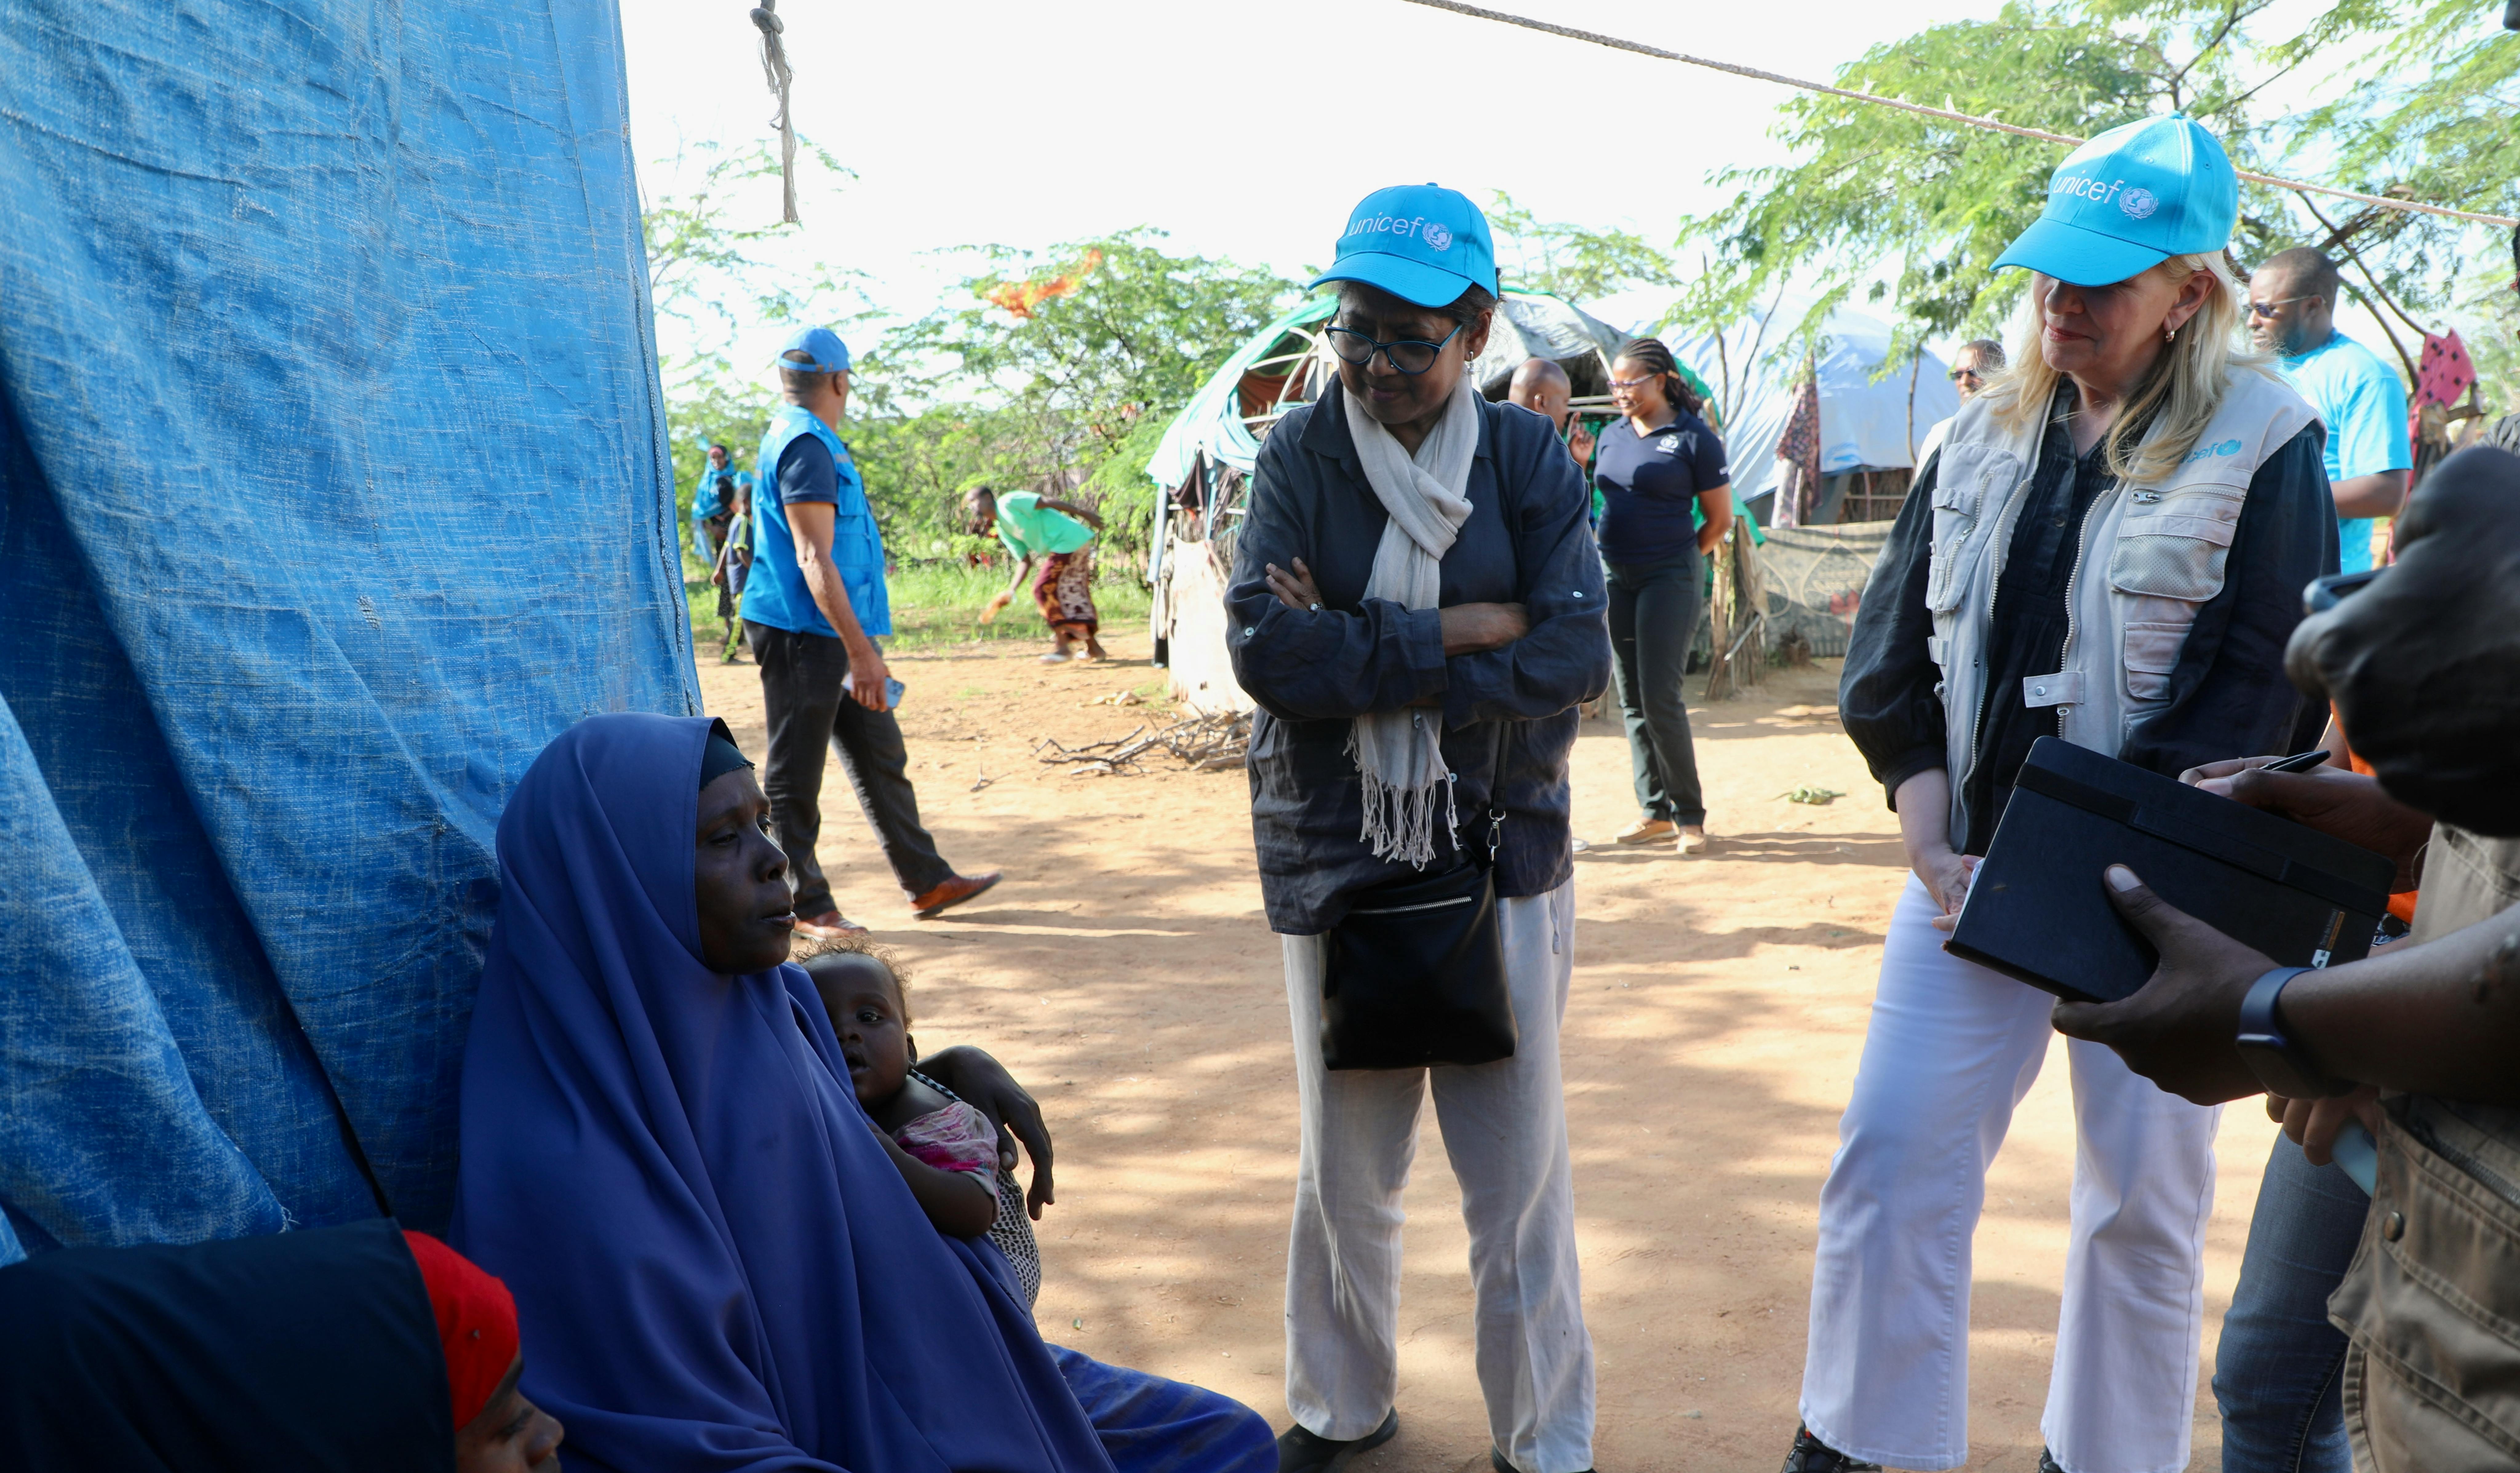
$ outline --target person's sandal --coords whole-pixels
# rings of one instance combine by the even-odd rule
[[[1380,1447],[1395,1437],[1399,1426],[1395,1407],[1374,1431],[1355,1440],[1333,1440],[1321,1437],[1298,1424],[1277,1439],[1279,1473],[1328,1473],[1345,1466],[1354,1455]]]
[[[863,936],[869,934],[868,928],[851,921],[834,910],[813,917],[798,917],[794,929],[795,936],[802,939],[820,941],[833,941],[852,936]]]
[[[1779,1473],[1882,1473],[1881,1465],[1849,1457],[1825,1446],[1804,1426],[1798,1426],[1793,1444]]]
[[[1492,1446],[1491,1454],[1491,1466],[1494,1473],[1519,1473],[1501,1451]],[[1588,1469],[1583,1473],[1594,1473],[1594,1470]]]
[[[1710,848],[1710,839],[1701,826],[1696,832],[1692,833],[1684,828],[1678,833],[1675,847],[1678,854],[1685,856],[1702,855]]]
[[[973,876],[954,875],[923,893],[911,899],[909,904],[920,918],[928,918],[946,910],[981,895],[996,885],[1003,877],[1003,871],[989,871]]]

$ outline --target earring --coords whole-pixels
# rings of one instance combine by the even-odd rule
[[[2176,335],[2178,329],[2174,328],[2170,328],[2165,331],[2165,343],[2175,342]]]

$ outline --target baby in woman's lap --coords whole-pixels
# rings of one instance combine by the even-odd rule
[[[999,1132],[982,1113],[917,1071],[918,1049],[911,1035],[905,973],[888,950],[853,940],[827,947],[802,962],[831,1017],[858,1099],[923,1212],[939,1231],[958,1237],[987,1237],[1012,1265],[1028,1305],[1038,1298],[1040,1277],[1038,1248],[1028,1222],[1024,1192],[1011,1171]]]

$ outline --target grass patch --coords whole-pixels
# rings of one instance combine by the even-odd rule
[[[1025,591],[988,626],[979,625],[978,615],[989,600],[1007,587],[1012,569],[935,563],[898,567],[887,579],[894,633],[883,641],[887,648],[908,650],[971,642],[1049,643],[1050,635]],[[1134,565],[1114,570],[1097,562],[1095,596],[1104,634],[1145,622],[1150,611],[1150,593],[1139,579]],[[704,657],[725,645],[729,631],[717,612],[717,593],[688,554],[685,558],[685,584],[696,647]]]

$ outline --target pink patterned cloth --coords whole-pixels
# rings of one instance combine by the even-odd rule
[[[2426,334],[2418,368],[2413,409],[2417,416],[2426,403],[2452,407],[2464,398],[2469,387],[2478,381],[2477,374],[2458,335],[2453,330],[2441,335]]]
[[[971,1175],[990,1187],[999,1212],[986,1237],[1008,1259],[1028,1305],[1036,1304],[1042,1277],[1038,1244],[1029,1223],[1024,1191],[1015,1178],[1002,1166],[999,1137],[979,1110],[958,1099],[941,1109],[918,1116],[894,1133],[893,1138],[914,1158],[935,1169]]]
[[[1797,527],[1817,492],[1820,479],[1821,407],[1815,374],[1805,378],[1797,388],[1795,404],[1774,455],[1789,469],[1780,478],[1772,513],[1778,526]]]
[[[958,1100],[942,1108],[914,1118],[894,1133],[894,1138],[913,1158],[937,1169],[976,1176],[995,1193],[999,1165],[999,1137],[976,1108]]]

